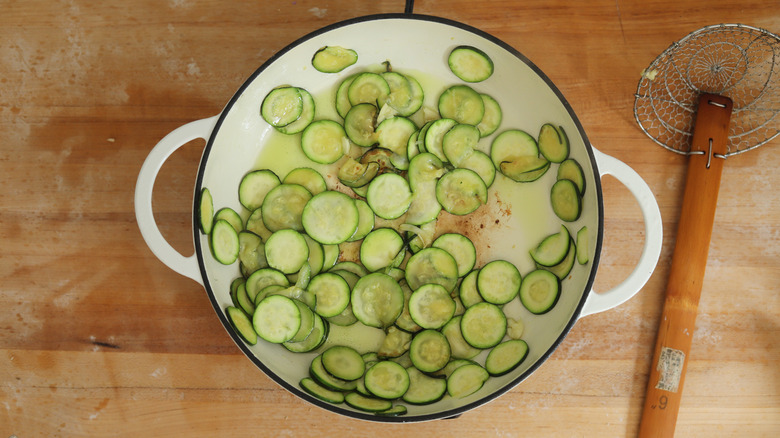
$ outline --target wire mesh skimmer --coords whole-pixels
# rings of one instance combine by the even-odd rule
[[[733,101],[726,156],[738,154],[762,145],[780,135],[780,86],[777,81],[780,59],[780,37],[766,30],[739,24],[721,24],[701,28],[671,45],[644,70],[636,92],[634,111],[636,119],[643,131],[658,144],[677,153],[689,154],[699,94],[710,93],[727,97]]]

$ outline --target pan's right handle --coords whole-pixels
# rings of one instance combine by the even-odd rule
[[[199,120],[184,125],[169,133],[154,147],[145,160],[139,173],[136,185],[134,202],[137,222],[143,238],[155,256],[167,266],[176,272],[203,284],[203,282],[195,255],[187,256],[182,255],[168,243],[157,226],[152,209],[152,194],[156,178],[163,164],[172,154],[186,143],[199,138],[206,139],[212,131],[217,120],[217,116]]]
[[[636,199],[639,205],[645,223],[645,236],[643,250],[637,265],[624,281],[610,290],[602,293],[591,291],[580,315],[584,316],[604,311],[615,307],[623,303],[635,295],[647,282],[655,269],[662,248],[663,234],[663,227],[659,208],[654,195],[645,181],[631,167],[620,161],[593,148],[595,157],[602,176],[608,174],[613,176],[626,186]]]

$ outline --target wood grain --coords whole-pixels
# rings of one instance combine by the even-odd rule
[[[641,293],[617,309],[581,319],[548,362],[522,384],[494,402],[453,420],[410,425],[379,425],[337,417],[294,398],[259,371],[236,349],[220,324],[202,287],[162,266],[145,245],[134,221],[133,190],[140,165],[158,139],[182,124],[216,114],[259,65],[294,40],[325,25],[363,14],[403,11],[404,1],[313,0],[246,2],[205,0],[71,1],[3,1],[0,42],[0,243],[0,436],[219,436],[404,435],[413,436],[636,436],[638,429],[682,202],[687,160],[653,145],[633,121],[633,96],[641,71],[673,41],[704,25],[737,21],[780,33],[778,1],[694,0],[509,1],[417,0],[414,11],[458,20],[492,33],[523,53],[552,79],[571,104],[596,148],[629,164],[648,182],[658,200],[665,226],[663,254],[655,273]],[[730,158],[724,170],[676,432],[685,437],[775,437],[780,429],[780,253],[778,177],[779,157],[776,141],[754,151]],[[603,291],[623,280],[638,258],[642,216],[628,191],[611,177],[604,178],[605,242],[595,287]],[[191,212],[194,181],[203,143],[194,142],[176,152],[163,167],[154,191],[155,215],[166,238],[181,252],[192,253]]]

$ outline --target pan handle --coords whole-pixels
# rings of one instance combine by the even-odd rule
[[[585,316],[611,309],[625,302],[637,294],[650,278],[659,259],[663,240],[663,227],[659,208],[656,200],[651,190],[645,181],[631,167],[620,161],[593,148],[594,153],[601,176],[612,175],[629,189],[638,202],[645,225],[645,236],[643,250],[637,265],[624,281],[610,290],[602,293],[591,290],[580,316]]]
[[[216,124],[217,116],[194,121],[179,127],[164,137],[151,151],[142,165],[136,184],[134,201],[137,222],[144,240],[156,257],[172,270],[182,275],[192,279],[203,285],[203,282],[195,255],[187,256],[182,255],[168,243],[161,233],[155,221],[152,209],[152,194],[155,180],[164,162],[177,150],[185,144],[198,138],[207,139]]]

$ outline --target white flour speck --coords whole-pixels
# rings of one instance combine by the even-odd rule
[[[326,16],[327,12],[327,9],[322,9],[317,7],[309,8],[309,12],[313,15],[318,18],[322,18]]]

